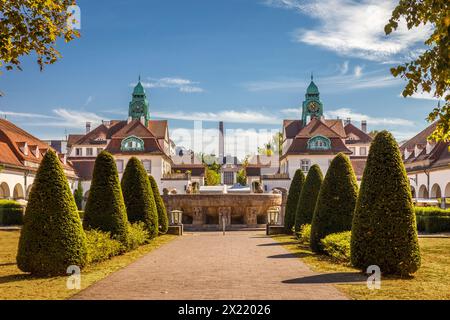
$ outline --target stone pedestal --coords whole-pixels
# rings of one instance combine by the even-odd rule
[[[284,226],[276,225],[271,225],[267,224],[266,227],[266,235],[270,235],[283,234],[284,232]]]
[[[257,223],[257,216],[259,211],[257,207],[247,207],[246,213],[244,219],[244,223],[248,225],[256,225]]]
[[[170,225],[168,228],[167,234],[171,234],[180,236],[183,235],[183,225],[181,224],[179,225]]]
[[[195,225],[202,225],[206,223],[205,215],[202,210],[202,207],[194,207],[193,210],[193,220],[192,224]]]
[[[219,219],[219,225],[222,229],[223,223],[223,217],[225,217],[225,226],[229,226],[231,223],[231,207],[219,207],[218,211]]]

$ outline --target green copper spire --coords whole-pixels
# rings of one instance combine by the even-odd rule
[[[140,80],[140,74],[138,82],[134,88],[132,95],[132,99],[129,105],[129,115],[133,120],[136,119],[140,120],[142,116],[144,117],[146,126],[150,117],[149,112],[149,103],[146,97],[145,90]]]
[[[308,123],[308,119],[317,118],[321,118],[323,115],[323,105],[320,99],[320,95],[319,90],[317,86],[313,80],[313,75],[311,72],[311,81],[306,91],[305,98],[303,102],[302,109],[302,125],[304,126]]]

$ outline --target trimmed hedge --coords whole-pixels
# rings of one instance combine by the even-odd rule
[[[158,186],[153,176],[149,175],[149,178],[153,193],[154,199],[156,204],[158,215],[159,233],[161,234],[165,234],[168,230],[168,225],[169,225],[167,212],[166,209],[164,202],[160,194]]]
[[[76,203],[78,210],[82,210],[83,196],[84,198],[83,194],[84,194],[82,185],[81,181],[78,181],[77,189],[75,189],[74,194],[75,203]]]
[[[318,196],[323,179],[323,175],[319,166],[315,163],[309,170],[304,184],[302,189],[296,211],[294,231],[299,232],[301,226],[305,224],[311,224]]]
[[[285,234],[292,234],[292,229],[294,225],[297,206],[302,188],[305,181],[305,176],[301,169],[297,169],[292,180],[288,193],[285,212],[284,223]]]
[[[418,231],[430,233],[445,232],[450,232],[450,210],[448,209],[446,210],[435,207],[415,207],[417,226]]]
[[[356,178],[349,158],[344,153],[338,153],[332,160],[320,189],[314,214],[312,220],[310,246],[313,252],[322,252],[321,240],[328,235],[334,233],[351,230],[353,213],[358,193],[358,188]]]
[[[325,253],[330,256],[334,259],[341,262],[350,262],[350,251],[351,231],[343,231],[345,232],[335,233],[331,234],[322,239],[321,240],[321,244]]]
[[[120,241],[124,246],[128,246],[128,234],[126,208],[125,206],[116,166],[113,156],[106,151],[102,151],[97,157],[95,162],[92,181],[88,199],[85,208],[85,212],[83,221],[83,225],[86,230],[95,229],[111,233],[112,236]]]
[[[410,185],[397,143],[392,135],[387,131],[382,131],[376,135],[371,145],[366,166],[364,172],[353,221],[351,244],[351,261],[354,266],[364,271],[371,265],[378,265],[383,273],[388,274],[410,275],[419,269],[421,260],[418,241],[416,221],[412,201]]]
[[[109,232],[100,231],[100,230],[91,229],[86,231],[87,245],[88,259],[88,263],[90,264],[107,260],[114,256],[118,255],[123,252],[123,247],[120,241],[111,238],[111,236]]]
[[[18,245],[17,264],[20,270],[37,275],[65,275],[69,265],[75,265],[81,268],[86,265],[87,259],[86,237],[78,214],[76,204],[59,158],[54,151],[49,150],[45,155],[39,167],[31,190]]]
[[[138,222],[130,224],[129,223],[128,229],[129,227],[129,243],[128,250],[133,250],[144,244],[149,243],[151,239],[149,235],[149,233],[144,223],[142,222]]]
[[[299,241],[299,243],[304,243],[302,244],[309,243],[310,239],[311,231],[311,225],[309,224],[303,224],[300,228],[299,232],[297,233],[297,237]]]
[[[158,216],[157,209],[153,195],[152,189],[145,169],[141,161],[135,157],[131,157],[128,162],[123,175],[121,183],[124,201],[129,222],[143,222],[151,238],[157,236],[158,232]]]
[[[18,202],[11,200],[0,200],[0,225],[6,226],[13,225],[23,225],[23,216],[24,208]]]

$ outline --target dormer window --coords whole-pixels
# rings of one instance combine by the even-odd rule
[[[18,142],[18,146],[20,151],[26,156],[28,155],[28,146],[27,142]]]
[[[122,140],[121,145],[121,150],[124,151],[144,151],[144,141],[141,139],[135,136],[131,136]]]
[[[313,137],[308,140],[307,145],[308,149],[313,150],[327,150],[331,149],[331,141],[326,137],[318,135]]]

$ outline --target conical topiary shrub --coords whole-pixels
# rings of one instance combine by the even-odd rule
[[[157,209],[153,195],[152,189],[145,169],[141,161],[135,157],[131,157],[128,162],[123,175],[121,183],[122,190],[128,218],[128,221],[132,223],[137,222],[143,222],[150,238],[154,238],[158,233],[158,216]]]
[[[83,189],[81,181],[78,181],[77,189],[75,189],[74,194],[75,203],[76,203],[78,210],[82,210],[83,196]]]
[[[323,175],[321,170],[319,166],[315,163],[309,170],[304,184],[302,189],[296,211],[295,221],[295,225],[294,229],[296,233],[300,231],[300,227],[305,224],[311,224],[316,204],[317,199],[323,179]]]
[[[83,223],[85,229],[98,229],[106,232],[110,232],[113,237],[117,239],[126,247],[128,246],[128,224],[125,205],[120,184],[116,165],[113,156],[106,151],[102,151],[97,157],[95,162],[92,181],[87,202],[85,207],[85,211]]]
[[[325,176],[319,192],[313,217],[312,219],[310,245],[313,252],[322,252],[320,240],[330,234],[351,230],[353,214],[358,193],[358,188],[356,178],[349,158],[344,153],[338,153],[332,161]]]
[[[411,274],[418,270],[421,261],[417,233],[416,221],[412,202],[409,182],[396,141],[390,133],[385,130],[377,134],[371,145],[353,220],[351,243],[351,261],[354,266],[364,271],[371,265],[376,265],[380,267],[382,273],[406,275]]]
[[[160,194],[158,186],[154,177],[150,175],[149,178],[153,193],[157,209],[158,215],[159,231],[161,234],[165,234],[167,232],[168,228],[168,218],[166,208],[162,198]]]
[[[17,264],[20,270],[37,275],[61,275],[66,274],[68,266],[75,265],[81,268],[85,266],[87,257],[86,238],[72,193],[58,156],[50,149],[45,155],[39,167],[31,190],[18,245]]]
[[[304,174],[301,169],[297,169],[292,180],[288,193],[285,212],[284,223],[285,233],[290,234],[292,233],[292,229],[294,225],[296,212],[297,207],[299,198],[305,179]]]

